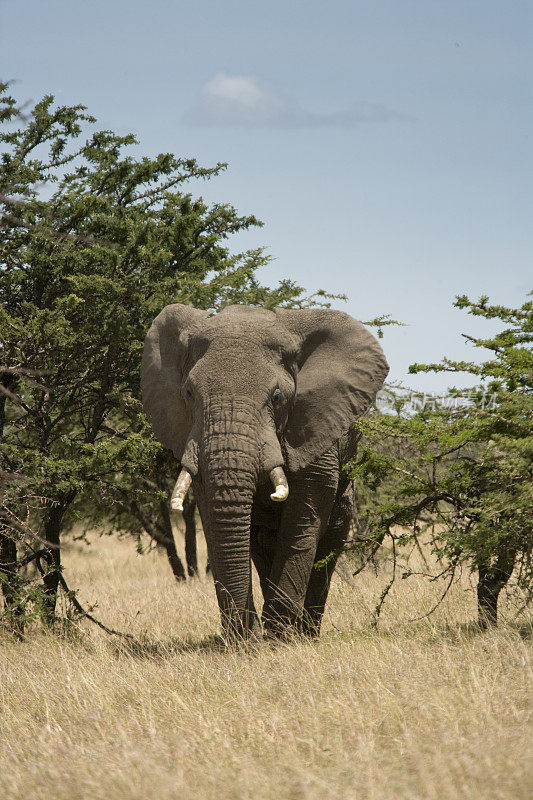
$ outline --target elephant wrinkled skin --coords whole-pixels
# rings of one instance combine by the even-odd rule
[[[351,428],[356,418],[367,411],[389,370],[380,345],[362,324],[339,310],[309,309],[269,311],[253,307],[229,306],[216,315],[177,303],[164,308],[153,323],[146,337],[142,368],[143,403],[157,438],[176,455],[183,466],[186,486],[191,480],[202,519],[225,635],[246,637],[261,631],[252,596],[251,559],[257,569],[264,598],[262,621],[266,634],[279,635],[296,628],[310,635],[318,634],[336,558],[321,563],[345,542],[353,512],[353,487],[340,471],[343,463],[355,454],[356,435]],[[270,475],[283,475],[287,476],[289,495],[283,502],[273,502]],[[286,490],[278,489],[278,499],[286,496]]]

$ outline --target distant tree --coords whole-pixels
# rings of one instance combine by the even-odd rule
[[[496,621],[499,594],[512,577],[528,603],[533,593],[533,350],[533,303],[529,300],[516,309],[490,304],[485,296],[476,303],[461,295],[454,305],[476,316],[502,321],[503,330],[493,337],[479,339],[463,334],[476,348],[491,354],[483,363],[445,359],[440,364],[412,364],[410,372],[469,373],[480,383],[468,390],[451,389],[447,405],[429,404],[414,412],[406,412],[405,394],[392,392],[396,413],[375,414],[359,423],[364,432],[358,459],[352,466],[351,472],[362,491],[362,514],[368,528],[365,544],[376,547],[389,535],[394,547],[414,541],[428,519],[437,523],[431,545],[443,567],[440,573],[451,584],[459,567],[464,564],[477,574],[478,623],[484,627]],[[380,599],[379,609],[391,584]]]
[[[272,306],[313,303],[294,282],[285,279],[274,290],[260,284],[255,273],[270,260],[261,249],[232,254],[225,241],[233,234],[261,224],[253,215],[242,216],[229,204],[208,204],[186,187],[217,176],[226,165],[203,168],[193,159],[160,154],[153,158],[135,155],[136,137],[95,129],[95,121],[82,106],[56,106],[48,95],[22,118],[6,84],[0,85],[0,401],[2,505],[0,511],[0,577],[4,586],[5,614],[22,613],[29,601],[35,602],[34,586],[23,579],[22,567],[33,559],[43,575],[43,616],[52,621],[61,574],[60,538],[77,520],[86,519],[149,534],[164,546],[177,578],[185,574],[175,548],[166,499],[179,465],[153,440],[142,414],[139,393],[139,368],[144,337],[151,320],[168,302],[184,302],[208,309],[235,302]]]

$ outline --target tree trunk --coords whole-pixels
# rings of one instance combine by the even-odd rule
[[[22,610],[20,606],[20,581],[19,568],[17,554],[16,542],[8,528],[0,532],[0,584],[4,599],[4,616],[9,618],[12,624],[13,629],[21,632],[23,627],[22,616]]]
[[[196,504],[189,492],[184,500],[183,517],[185,524],[185,548],[187,572],[190,577],[195,577],[199,575],[197,555],[197,534],[195,516],[196,508]]]
[[[46,557],[46,571],[43,576],[44,592],[44,600],[42,612],[43,623],[50,624],[54,621],[61,568],[60,535],[66,506],[61,500],[51,506],[44,521],[44,538],[49,546],[48,553]]]
[[[8,613],[13,618],[22,614],[21,609],[18,605],[20,586],[20,580],[16,541],[13,531],[6,525],[0,522],[0,590],[3,595],[6,607],[12,607]],[[6,394],[0,393],[0,438],[2,438],[6,419]],[[15,387],[15,376],[9,373],[3,372],[0,375],[0,383],[7,389],[12,391]],[[0,465],[0,501],[3,501],[6,480],[4,471]],[[22,627],[20,621],[15,625],[19,631]]]
[[[160,507],[163,526],[163,534],[157,538],[158,543],[162,545],[165,549],[172,572],[177,581],[186,581],[186,576],[185,569],[177,551],[171,523],[171,519],[168,504],[162,500]]]
[[[515,556],[514,550],[506,550],[498,555],[495,563],[491,564],[489,560],[480,562],[478,566],[478,581],[477,590],[478,612],[478,620],[480,628],[484,630],[492,625],[496,625],[498,617],[497,610],[499,594],[510,578],[514,568]]]

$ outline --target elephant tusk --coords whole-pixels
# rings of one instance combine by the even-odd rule
[[[183,511],[183,503],[188,490],[192,481],[192,475],[184,468],[182,468],[175,485],[171,497],[171,509],[175,511]]]
[[[281,502],[287,499],[289,492],[288,482],[282,467],[278,466],[271,470],[270,474],[270,478],[275,489],[274,493],[270,494],[271,499],[277,502]]]

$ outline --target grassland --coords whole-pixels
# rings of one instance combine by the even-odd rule
[[[504,623],[499,629],[480,634],[467,626],[474,617],[474,598],[466,576],[431,618],[409,622],[429,609],[442,588],[414,579],[397,583],[376,633],[370,626],[372,608],[386,580],[385,571],[361,573],[352,586],[336,578],[321,640],[266,646],[257,652],[223,652],[210,645],[218,623],[213,587],[209,577],[179,585],[172,580],[166,561],[158,552],[138,555],[131,542],[99,537],[91,548],[76,542],[65,553],[65,575],[84,603],[98,602],[97,615],[107,624],[135,635],[138,644],[130,650],[85,621],[63,635],[34,631],[22,642],[3,634],[0,639],[1,734],[0,798],[134,800],[184,798],[257,800],[322,798],[360,800],[446,799],[523,800],[533,797],[531,619]],[[512,606],[504,606],[504,616],[512,617]]]

